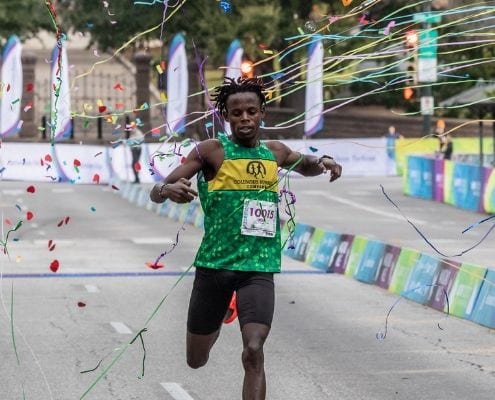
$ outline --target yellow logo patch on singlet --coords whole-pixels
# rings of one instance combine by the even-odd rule
[[[276,161],[259,159],[255,160],[251,159],[228,159],[224,160],[217,174],[212,180],[208,181],[208,191],[235,190],[257,190],[264,189],[273,192],[277,192],[277,165]]]

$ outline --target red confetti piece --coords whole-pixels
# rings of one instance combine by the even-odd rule
[[[12,225],[12,221],[11,223],[10,219],[6,218],[8,219],[5,219],[5,224],[11,226]]]
[[[49,246],[49,250],[50,252],[54,250],[56,246],[56,244],[51,244],[53,245]]]
[[[164,268],[164,264],[159,262],[156,263],[152,262],[146,262],[145,265],[146,265],[150,268],[155,270],[157,269]]]
[[[99,109],[99,113],[102,113],[106,111],[107,107],[105,106],[99,106],[98,109]]]
[[[113,89],[123,91],[124,89],[120,83],[116,83],[113,88]]]
[[[55,273],[59,268],[59,261],[55,259],[55,260],[52,261],[50,265],[50,270]]]
[[[34,84],[32,83],[27,83],[26,86],[26,90],[27,92],[31,92],[33,90],[34,86]]]
[[[86,306],[86,303],[85,303],[81,301],[80,301],[77,303],[78,307],[82,308]]]
[[[125,108],[125,105],[122,103],[116,103],[116,109],[121,109]]]
[[[48,248],[50,248],[52,246],[53,240],[50,239],[48,242]]]
[[[48,162],[52,162],[52,156],[51,158],[50,154],[46,154],[44,158],[45,161]]]
[[[97,184],[99,184],[100,180],[100,178],[99,174],[94,174],[92,181]]]
[[[81,166],[81,162],[77,159],[74,159],[73,163],[74,165],[74,167],[78,167]]]
[[[29,222],[32,218],[33,220],[34,214],[30,211],[29,210],[26,214],[26,217]]]
[[[43,166],[44,166],[44,164],[43,159],[40,159],[40,165]]]
[[[181,160],[181,164],[184,164],[186,160],[186,157],[182,157]]]
[[[110,186],[113,188],[111,189],[118,190],[120,189],[116,186],[114,185]]]
[[[31,185],[27,187],[26,191],[29,193],[35,193],[35,187],[32,185]]]
[[[70,217],[68,216],[66,217],[59,222],[58,222],[57,226],[60,227],[64,224],[68,224],[68,223],[70,219]]]
[[[135,162],[133,167],[136,172],[139,172],[141,169],[141,164],[139,162]]]

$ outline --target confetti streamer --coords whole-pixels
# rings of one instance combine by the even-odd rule
[[[407,291],[400,296],[392,305],[389,310],[386,316],[384,330],[376,333],[377,340],[385,340],[388,332],[388,320],[392,311],[399,302],[403,298],[402,296],[406,295],[415,291],[421,289],[428,287],[441,287],[445,297],[447,310],[446,315],[447,317],[450,313],[449,308],[449,300],[447,292],[444,285],[436,284],[430,284],[428,285],[421,285],[417,287]],[[437,324],[438,329],[443,330],[443,329],[440,325],[440,321]]]
[[[486,238],[492,231],[495,227],[495,223],[491,226],[489,230],[483,235],[481,239],[472,246],[456,254],[450,255],[445,254],[436,248],[426,237],[415,224],[408,219],[399,207],[390,197],[385,191],[384,186],[380,185],[382,192],[386,198],[393,206],[397,208],[397,209],[401,215],[413,228],[430,247],[438,254],[444,257],[450,258],[455,257],[459,257],[470,251],[475,248],[485,240]],[[484,220],[492,219],[488,218]]]

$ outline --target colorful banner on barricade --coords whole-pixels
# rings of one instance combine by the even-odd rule
[[[488,270],[480,290],[471,318],[475,322],[481,325],[491,328],[495,328],[495,270]]]
[[[187,113],[188,97],[188,65],[185,46],[185,38],[180,34],[176,34],[170,43],[167,64],[167,97],[168,99],[166,108],[167,126],[167,132],[170,134],[180,134],[185,132],[185,117]]]
[[[407,167],[404,181],[404,193],[420,198],[431,199],[453,205],[467,210],[491,213],[495,212],[495,175],[493,168],[484,168],[480,170],[479,166],[461,163],[455,163],[450,160],[438,160],[426,157],[410,156],[407,159]],[[434,176],[431,182],[430,176]]]
[[[444,201],[444,164],[445,160],[441,159],[435,159],[433,163],[433,169],[434,167],[433,176],[434,174],[433,180],[434,184],[433,191],[433,197],[435,201],[442,202]]]
[[[421,254],[409,276],[408,280],[404,288],[402,295],[407,298],[421,304],[426,304],[430,298],[433,287],[433,283],[439,268],[439,260],[427,254]]]
[[[435,160],[419,156],[410,156],[407,160],[407,177],[406,194],[425,199],[433,199],[433,161]]]
[[[487,272],[487,268],[473,264],[463,263],[457,274],[449,294],[450,313],[461,318],[470,319],[482,284]]]
[[[455,163],[453,171],[453,191],[454,205],[461,208],[473,211],[478,211],[480,207],[481,173],[479,166],[465,164]]]
[[[337,251],[340,241],[341,235],[333,232],[325,231],[319,228],[315,228],[312,239],[309,246],[306,261],[310,265],[322,270],[328,271]]]
[[[385,289],[388,289],[397,261],[401,251],[400,247],[390,245],[386,245],[383,253],[383,257],[378,269],[378,273],[376,283],[379,286]]]
[[[455,279],[457,273],[461,266],[461,263],[449,260],[441,260],[437,272],[435,279],[433,281],[433,285],[431,296],[428,305],[431,307],[441,311],[447,311],[447,300]]]
[[[495,213],[495,168],[484,168],[484,180],[483,191],[482,208],[481,212],[491,213]]]
[[[362,255],[367,243],[368,239],[365,237],[360,235],[356,235],[353,240],[348,259],[346,264],[345,275],[353,278],[355,272],[359,265]]]
[[[70,138],[72,131],[71,100],[69,77],[69,64],[65,42],[63,40],[61,49],[57,44],[53,49],[51,59],[51,98],[50,125],[47,129],[52,142],[64,140]]]
[[[402,294],[406,286],[409,277],[420,255],[420,252],[416,250],[406,248],[402,248],[399,256],[396,263],[390,282],[388,289],[391,292],[397,294]]]
[[[444,160],[444,202],[447,204],[454,205],[453,184],[453,177],[454,163],[450,160]]]
[[[368,240],[362,254],[358,267],[354,273],[354,278],[360,281],[368,283],[375,283],[377,276],[378,269],[382,263],[383,258],[386,245],[381,242]]]
[[[346,269],[347,263],[349,257],[352,244],[355,235],[347,234],[342,234],[340,238],[340,242],[337,249],[335,256],[332,261],[329,267],[328,272],[332,272],[344,274]]]
[[[21,113],[23,88],[22,51],[22,46],[18,37],[14,35],[9,38],[2,51],[2,60],[0,79],[0,138],[11,137],[17,134],[22,126]]]
[[[306,257],[306,253],[312,236],[315,228],[307,224],[297,223],[295,229],[292,241],[294,248],[290,248],[286,246],[283,251],[283,254],[288,256],[296,260],[304,261]]]

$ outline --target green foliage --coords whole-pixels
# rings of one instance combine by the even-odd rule
[[[51,29],[53,25],[50,20],[49,13],[43,1],[37,0],[4,0],[0,2],[0,44],[3,44],[12,35],[16,35],[22,40],[32,37],[41,29]]]

